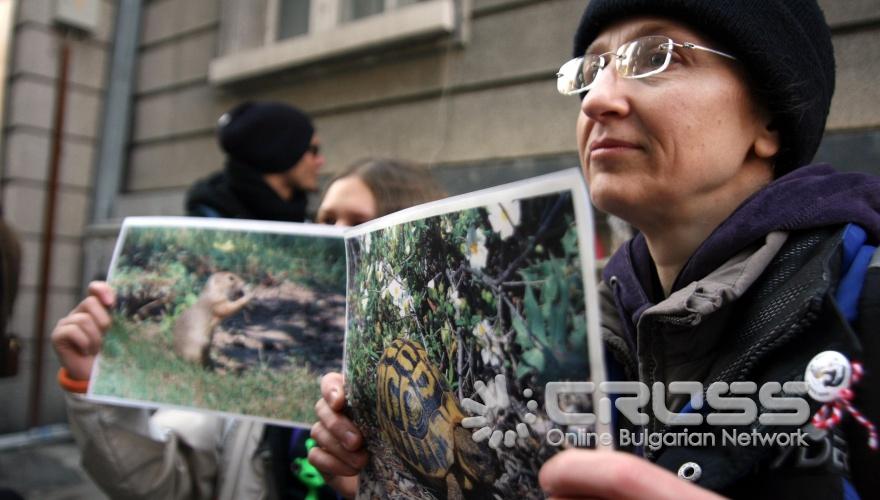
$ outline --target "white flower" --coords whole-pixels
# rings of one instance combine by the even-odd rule
[[[465,300],[459,297],[459,293],[455,288],[451,286],[448,290],[447,295],[454,308],[456,318],[458,318],[461,310],[466,304]]]
[[[398,304],[399,312],[401,319],[411,313],[414,309],[414,301],[412,297],[409,293],[405,293],[401,298]]]
[[[405,291],[400,281],[396,277],[389,282],[390,283],[386,286],[385,291],[391,298],[394,303],[398,304]]]
[[[496,367],[502,366],[503,352],[501,348],[500,341],[496,336],[493,328],[489,321],[484,319],[474,327],[473,334],[481,345],[480,353],[484,364]]]
[[[427,287],[430,289],[434,289],[435,287],[434,279],[432,279],[427,283]]]
[[[484,319],[473,328],[473,333],[477,338],[482,340],[486,340],[488,335],[491,335],[493,332],[493,328],[488,320]]]
[[[402,318],[411,313],[414,309],[414,301],[410,293],[406,288],[406,284],[399,279],[395,277],[389,283],[383,290],[383,298],[390,297],[393,303],[398,307],[400,316]]]
[[[221,251],[221,252],[228,253],[235,250],[235,244],[230,240],[223,242],[215,242],[213,245],[214,248]]]
[[[487,207],[489,221],[493,231],[499,234],[502,239],[506,239],[513,235],[514,229],[520,223],[521,215],[520,200],[513,200],[508,202],[504,202]]]
[[[485,245],[486,238],[481,231],[474,228],[470,228],[466,240],[466,251],[468,256],[470,267],[475,270],[479,270],[485,267],[488,257],[488,251]]]
[[[442,231],[445,233],[452,233],[453,229],[453,225],[451,219],[448,217],[444,217],[442,221]]]
[[[364,296],[361,301],[361,308],[364,312],[367,308],[368,304],[368,297],[366,296]]]
[[[383,282],[385,277],[383,267],[380,263],[376,266],[375,273],[375,277],[377,281],[377,282],[381,283]]]

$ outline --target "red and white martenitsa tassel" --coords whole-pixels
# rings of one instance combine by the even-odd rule
[[[856,408],[851,404],[854,394],[850,387],[840,387],[837,391],[836,398],[832,401],[825,403],[812,418],[812,425],[819,429],[828,429],[837,426],[841,421],[845,411],[851,414],[853,418],[868,430],[868,445],[873,450],[878,450],[878,434],[875,425],[869,420]],[[859,382],[863,375],[863,368],[860,362],[851,362],[851,385]]]

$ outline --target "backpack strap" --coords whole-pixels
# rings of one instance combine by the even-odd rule
[[[859,225],[849,224],[844,231],[843,242],[843,260],[842,264],[844,271],[835,294],[835,298],[841,311],[849,323],[854,324],[859,314],[859,301],[865,281],[867,270],[878,248],[867,244],[867,234]]]
[[[855,394],[854,405],[872,422],[876,425],[880,422],[880,249],[875,249],[865,257],[866,250],[858,250],[851,267],[861,269],[861,280],[860,293],[856,299],[856,315],[853,325],[862,346],[862,361],[864,368],[864,373]],[[880,452],[872,450],[867,446],[865,438],[865,429],[849,418],[845,427],[849,451],[849,459],[853,481],[862,498],[880,498]],[[864,244],[862,248],[872,248]],[[845,286],[841,281],[841,289]]]

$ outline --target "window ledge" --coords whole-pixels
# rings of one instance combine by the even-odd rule
[[[455,13],[453,0],[434,0],[415,4],[387,13],[344,24],[330,30],[290,39],[256,49],[236,53],[214,59],[210,64],[208,78],[211,85],[224,85],[286,69],[292,68],[351,53],[380,47],[418,38],[426,38],[447,35],[455,31]]]

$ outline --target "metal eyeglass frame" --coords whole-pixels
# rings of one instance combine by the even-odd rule
[[[571,59],[561,66],[557,74],[557,90],[564,95],[574,95],[590,90],[594,85],[599,75],[608,65],[608,56],[612,56],[616,62],[615,67],[621,77],[629,79],[637,79],[649,77],[665,71],[668,67],[671,60],[673,48],[681,48],[704,51],[736,61],[738,58],[726,53],[689,42],[676,42],[670,38],[661,36],[645,36],[623,43],[617,50],[599,54],[588,54],[584,56]],[[621,70],[621,61],[628,57],[624,54],[627,48],[654,38],[665,41],[660,46],[666,44],[669,48],[666,53],[666,57],[661,66],[648,72],[635,75],[625,75]],[[590,83],[586,85],[578,85],[579,81],[584,82],[583,71],[585,57],[591,57],[591,66],[599,69]]]

